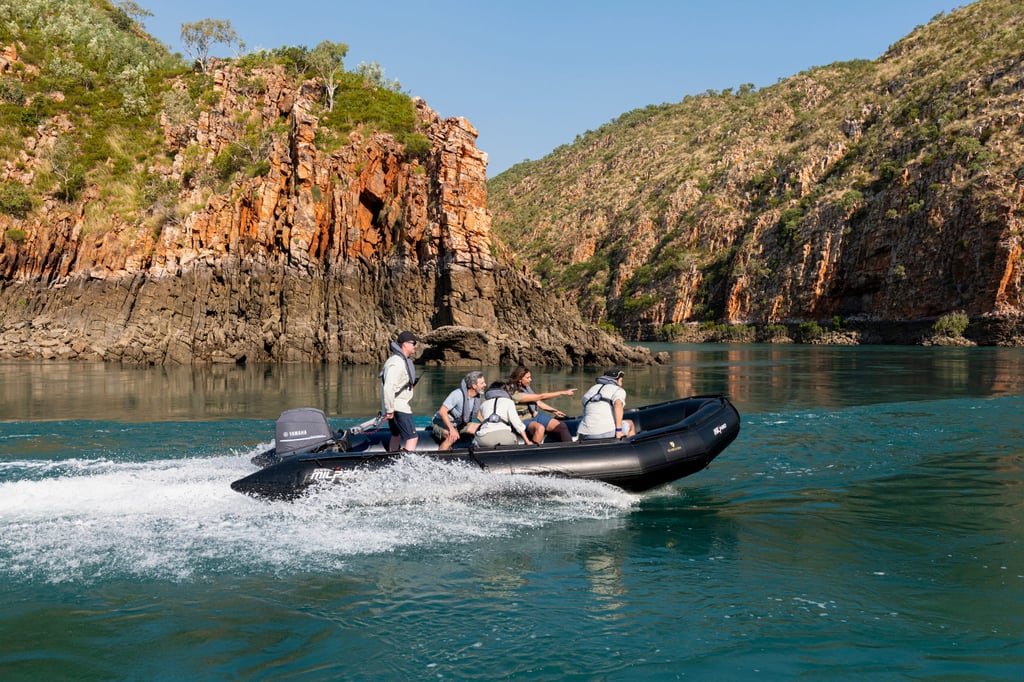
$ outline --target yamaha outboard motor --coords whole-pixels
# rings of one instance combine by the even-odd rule
[[[276,423],[275,432],[276,452],[277,456],[286,456],[297,452],[311,450],[335,437],[323,411],[315,408],[297,408],[282,412]]]

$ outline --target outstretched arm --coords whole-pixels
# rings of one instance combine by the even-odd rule
[[[536,400],[536,406],[541,409],[552,413],[556,417],[560,419],[565,417],[565,413],[560,410],[549,405],[541,400]]]
[[[542,393],[533,393],[529,394],[523,393],[517,401],[521,403],[528,403],[532,402],[537,403],[540,407],[540,401],[562,396],[573,396],[577,388],[571,388],[562,391],[558,391]],[[541,406],[545,409],[551,409],[546,407]]]

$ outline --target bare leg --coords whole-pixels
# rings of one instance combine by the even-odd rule
[[[568,442],[572,440],[571,434],[567,426],[563,423],[556,419],[552,419],[547,426],[547,433],[552,435],[559,442]]]
[[[459,434],[457,430],[448,430],[445,440],[439,445],[439,451],[444,451],[449,450],[458,439],[459,438]]]

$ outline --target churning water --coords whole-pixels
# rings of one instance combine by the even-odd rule
[[[388,469],[363,473],[292,502],[268,502],[233,493],[228,484],[254,470],[249,459],[268,445],[278,411],[306,404],[326,409],[336,428],[355,424],[376,411],[373,368],[290,367],[159,370],[85,365],[0,365],[0,673],[3,679],[493,679],[622,679],[839,678],[1020,679],[1024,664],[1024,353],[1018,349],[825,348],[794,346],[667,346],[668,364],[631,371],[625,382],[634,405],[692,393],[726,393],[744,415],[740,437],[705,471],[638,497],[599,483],[490,475],[468,467],[411,457]],[[458,379],[459,371],[431,370],[414,402],[422,422]],[[537,389],[588,386],[594,370],[537,373]]]

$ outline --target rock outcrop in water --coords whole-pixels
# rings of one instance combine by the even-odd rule
[[[151,364],[265,361],[374,363],[386,356],[387,343],[401,329],[415,330],[426,341],[425,356],[432,362],[567,365],[649,362],[653,357],[581,322],[578,313],[497,256],[486,208],[486,155],[475,146],[477,131],[463,118],[442,119],[421,100],[415,100],[417,125],[429,141],[429,149],[415,156],[389,134],[352,134],[347,145],[329,152],[316,143],[321,123],[313,113],[319,93],[311,81],[294,86],[281,67],[248,72],[223,63],[214,71],[216,102],[197,116],[183,120],[164,113],[160,120],[168,162],[153,161],[148,170],[155,183],[179,187],[178,206],[189,206],[153,230],[142,215],[130,219],[105,209],[104,187],[87,186],[78,202],[51,201],[24,217],[0,216],[0,227],[8,236],[0,245],[0,358],[98,359]],[[210,165],[255,127],[265,139],[267,166],[255,177],[238,176],[216,192],[195,181],[194,155]],[[59,137],[77,132],[59,117],[42,121],[30,146],[41,153],[3,163],[3,182],[28,184]],[[6,50],[5,68],[18,62],[14,46]]]

